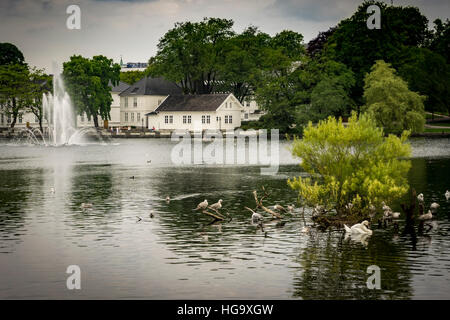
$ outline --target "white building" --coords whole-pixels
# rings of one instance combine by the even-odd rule
[[[120,119],[120,98],[119,94],[130,87],[126,82],[119,81],[118,85],[114,86],[113,87],[110,83],[112,100],[110,115],[111,119],[107,123],[109,128],[118,128],[121,126]],[[93,127],[94,123],[93,119],[88,120],[86,114],[77,116],[77,127]],[[104,122],[99,115],[98,120],[99,126],[103,126]]]
[[[259,120],[259,119],[264,113],[259,107],[255,100],[254,99],[250,99],[248,100],[243,102],[244,111],[242,112],[241,119],[243,122],[248,121],[252,121]]]
[[[182,94],[182,90],[174,83],[161,78],[156,78],[146,77],[128,87],[128,88],[119,94],[120,98],[120,122],[122,127],[149,127],[145,115],[156,110],[157,108],[168,95],[177,95]]]
[[[212,130],[226,130],[238,128],[241,124],[241,114],[244,109],[240,102],[235,97],[233,94],[205,94],[203,95],[169,95],[158,107],[155,111],[147,114],[148,124],[149,129],[154,129],[158,131],[172,131],[177,129],[182,130],[191,131],[211,129]]]

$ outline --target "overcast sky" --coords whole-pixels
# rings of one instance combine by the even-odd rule
[[[205,17],[233,18],[235,31],[239,32],[249,25],[256,25],[263,31],[272,35],[284,29],[290,29],[303,34],[306,42],[316,36],[319,31],[323,31],[336,24],[342,19],[351,16],[362,1],[354,0],[77,0],[0,0],[0,42],[12,42],[24,53],[26,61],[31,65],[52,72],[52,62],[60,64],[74,54],[79,54],[90,57],[99,54],[105,55],[117,62],[123,57],[124,62],[147,62],[149,57],[155,54],[158,41],[177,21],[198,21]],[[450,18],[450,0],[394,0],[394,4],[418,6],[431,22],[438,17],[442,19]],[[66,7],[76,3],[81,9],[81,30],[70,30],[66,28],[66,21],[69,16],[66,12]]]

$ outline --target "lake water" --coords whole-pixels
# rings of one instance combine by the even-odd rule
[[[252,191],[263,186],[271,193],[265,204],[295,204],[296,193],[288,188],[286,180],[301,173],[298,161],[290,156],[287,142],[280,143],[280,168],[277,175],[261,175],[259,166],[214,166],[210,165],[174,166],[170,156],[173,143],[164,139],[114,140],[111,144],[62,147],[46,147],[14,145],[0,141],[0,299],[40,298],[89,299],[118,298],[175,299],[450,299],[450,203],[445,200],[444,193],[450,186],[450,139],[413,140],[413,164],[409,180],[412,187],[425,195],[426,205],[436,200],[441,206],[429,231],[417,234],[416,238],[404,233],[402,222],[398,233],[391,228],[379,229],[373,224],[374,234],[363,242],[344,238],[342,230],[319,231],[313,228],[310,234],[301,233],[304,222],[298,209],[281,224],[266,217],[265,222],[266,237],[250,220],[250,214],[243,206],[255,207]],[[201,201],[215,202],[223,198],[223,207],[232,217],[232,221],[210,224],[211,218],[192,210]],[[78,265],[81,269],[81,290],[67,290],[66,284],[68,265]],[[381,290],[368,290],[366,268],[374,264],[381,268]],[[80,207],[82,202],[91,202],[93,207],[87,210]],[[311,226],[310,211],[306,209],[306,224]],[[393,209],[399,211],[398,204],[392,204]],[[149,217],[150,210],[154,210],[154,218]],[[165,198],[169,195],[172,200],[167,204]]]

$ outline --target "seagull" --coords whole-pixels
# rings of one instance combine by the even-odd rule
[[[170,199],[169,195],[168,197],[167,195],[165,199],[167,203],[169,203],[171,199]]]
[[[202,202],[200,202],[195,210],[199,210],[200,209],[205,210],[208,206],[208,202],[206,199]]]
[[[138,218],[137,222],[141,221],[143,219],[139,216],[136,216],[137,220]]]
[[[417,198],[419,201],[419,202],[423,203],[424,201],[424,197],[423,193],[420,193],[417,197]]]
[[[153,210],[151,210],[149,215],[151,219],[152,218],[154,217],[154,215]]]
[[[263,220],[263,216],[261,214],[254,212],[252,215],[252,222],[255,223],[256,223]]]
[[[423,214],[418,217],[418,219],[423,221],[426,220],[431,220],[433,217],[431,210],[429,210],[427,214]]]
[[[366,219],[362,223],[356,224],[351,227],[351,228],[344,224],[344,226],[346,233],[367,234],[372,235],[372,230],[368,229],[369,223]]]
[[[444,195],[445,195],[446,199],[446,200],[450,200],[450,191],[447,190]]]
[[[434,213],[436,213],[437,209],[441,206],[437,203],[435,202],[431,204],[430,207],[431,211]]]
[[[222,204],[223,200],[221,199],[219,199],[217,203],[215,203],[208,207],[214,210],[218,210],[218,209],[222,208]]]
[[[287,210],[282,206],[278,204],[274,205],[273,207],[275,210],[287,212]]]
[[[92,208],[92,203],[82,203],[81,206],[81,208],[85,209],[86,208]]]

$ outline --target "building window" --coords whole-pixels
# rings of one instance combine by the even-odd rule
[[[128,114],[126,111],[125,116],[125,120],[127,123],[128,119]]]
[[[19,123],[22,123],[23,117],[22,119],[22,114],[19,114],[19,118],[18,116],[19,120]]]
[[[207,115],[206,118],[206,123],[209,124],[210,124],[210,117],[211,119],[210,115]]]
[[[123,98],[125,99],[125,108],[128,108],[128,97]]]
[[[133,100],[133,107],[137,107],[137,97],[134,97]]]
[[[187,122],[187,116],[185,115],[183,115],[183,124],[186,124]]]
[[[140,113],[137,113],[137,122],[141,121],[140,120]]]
[[[228,115],[226,115],[225,118],[225,124],[229,123],[228,122]]]
[[[229,115],[228,120],[230,122],[227,122],[231,124],[232,122],[232,115]]]
[[[169,118],[169,123],[171,123],[172,125],[173,121],[173,115],[170,115]]]
[[[134,122],[134,113],[131,113],[131,122]]]
[[[191,115],[188,115],[188,122],[190,125],[191,121]]]
[[[248,113],[245,113],[244,115],[244,119],[248,119],[249,116]]]
[[[165,118],[165,122],[167,125],[168,121],[168,117],[169,118],[166,114]]]
[[[12,115],[8,114],[7,121],[8,124],[12,123],[11,122],[11,116]]]
[[[204,115],[202,115],[202,124],[205,124],[206,122],[206,116]]]

